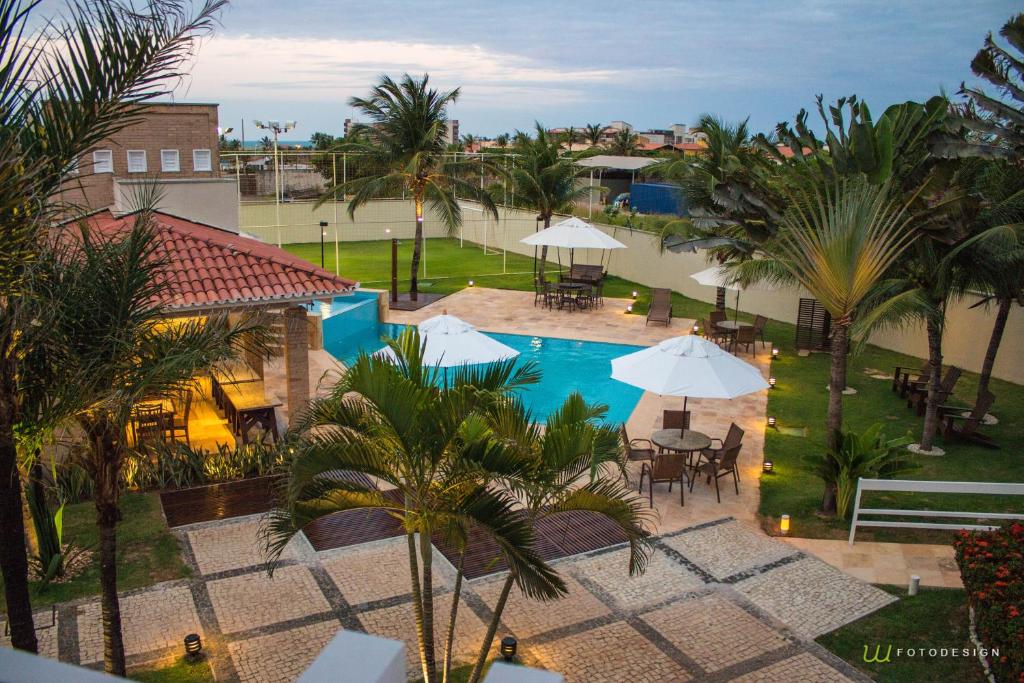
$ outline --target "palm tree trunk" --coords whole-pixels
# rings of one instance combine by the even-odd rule
[[[988,390],[993,369],[1012,303],[1012,297],[1000,298],[995,321],[979,378],[978,391],[975,407],[972,411],[972,418],[977,419],[984,417],[978,407],[984,395]]]
[[[410,301],[418,301],[418,272],[421,256],[423,237],[423,198],[421,193],[417,193],[414,197],[416,220],[413,249],[411,264],[410,293]]]
[[[7,611],[7,619],[12,647],[34,653],[39,652],[33,621],[28,580],[28,564],[25,540],[25,527],[22,512],[21,478],[17,466],[17,454],[11,417],[12,408],[2,396],[11,396],[3,393],[0,397],[0,570],[2,574]]]
[[[116,526],[120,518],[119,503],[120,470],[123,445],[117,435],[116,428],[107,421],[92,426],[91,433],[96,482],[95,504],[100,538],[101,619],[104,643],[104,670],[109,674],[125,677],[126,667],[119,599],[117,589],[117,549]]]
[[[432,679],[428,674],[428,670],[426,658],[426,642],[424,638],[424,632],[425,624],[420,576],[419,572],[415,536],[412,532],[406,532],[410,566],[414,614],[421,667],[424,676],[423,683],[433,683]]]
[[[434,625],[432,570],[433,550],[429,534],[420,532],[420,559],[422,566],[422,579],[423,585],[422,596],[423,630],[425,673],[424,683],[433,683],[436,679],[435,645],[433,623]]]
[[[545,279],[545,272],[548,249],[548,245],[543,245],[541,248],[541,254],[538,266],[538,278],[539,282],[543,283]],[[544,216],[544,228],[546,229],[550,227],[551,215],[546,213]]]
[[[929,382],[924,423],[920,447],[922,451],[932,451],[934,439],[939,423],[938,412],[940,397],[942,358],[942,328],[938,319],[933,316],[928,316],[926,323],[929,356],[928,360],[931,371]]]
[[[448,625],[443,657],[442,679],[442,683],[448,683],[452,659],[457,615],[461,594],[461,589],[463,578],[463,571],[465,555],[464,547],[459,558]]]
[[[494,613],[481,645],[478,657],[467,683],[478,683],[487,661],[502,614],[514,582],[514,576],[510,573],[506,580],[494,609]]]
[[[843,393],[847,385],[847,355],[849,347],[849,323],[838,323],[833,324],[833,333],[830,347],[831,359],[826,429],[827,428],[826,442],[828,450],[837,450],[841,445],[843,424]],[[820,510],[823,514],[834,515],[836,511],[836,483],[827,481]]]

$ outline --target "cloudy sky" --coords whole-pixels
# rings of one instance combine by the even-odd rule
[[[754,129],[765,130],[814,103],[817,92],[831,99],[855,92],[879,112],[892,102],[925,98],[944,89],[952,93],[970,76],[968,63],[989,30],[996,31],[1018,6],[1005,0],[649,0],[639,2],[524,0],[443,2],[436,0],[345,2],[326,0],[235,0],[222,17],[222,27],[201,46],[190,79],[178,92],[179,100],[220,102],[221,125],[239,127],[244,117],[247,137],[254,138],[253,118],[296,119],[300,125],[288,138],[305,139],[315,130],[340,134],[343,119],[353,114],[346,103],[350,96],[364,94],[379,74],[429,73],[441,88],[461,87],[461,96],[451,115],[461,120],[462,132],[489,135],[531,126],[535,118],[552,127],[623,119],[642,129],[692,122],[705,111],[734,120],[750,116]]]

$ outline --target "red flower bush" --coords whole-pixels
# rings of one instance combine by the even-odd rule
[[[978,635],[985,647],[999,651],[999,657],[989,657],[990,664],[997,681],[1008,681],[1024,683],[1024,524],[1016,522],[990,532],[959,532],[954,544],[963,582],[974,610]]]

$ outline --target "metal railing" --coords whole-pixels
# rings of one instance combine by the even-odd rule
[[[938,481],[860,479],[858,483],[848,545],[854,545],[857,527],[875,527],[955,530],[992,530],[995,525],[960,523],[892,521],[884,520],[862,520],[860,515],[958,519],[983,520],[1024,520],[1024,514],[889,508],[861,508],[861,498],[864,491],[908,492],[919,493],[947,493],[1024,496],[1024,483],[956,482]]]

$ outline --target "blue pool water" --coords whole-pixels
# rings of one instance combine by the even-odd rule
[[[644,348],[639,346],[487,332],[489,336],[519,351],[518,361],[534,360],[542,373],[541,382],[521,390],[521,396],[539,422],[558,408],[570,393],[578,390],[589,403],[605,403],[609,408],[606,418],[607,423],[622,423],[628,419],[642,394],[642,390],[611,379],[611,359]],[[403,326],[379,323],[375,293],[357,292],[351,296],[336,298],[329,307],[324,307],[324,348],[343,363],[351,363],[362,350],[370,354],[383,347],[382,338],[398,336]]]

